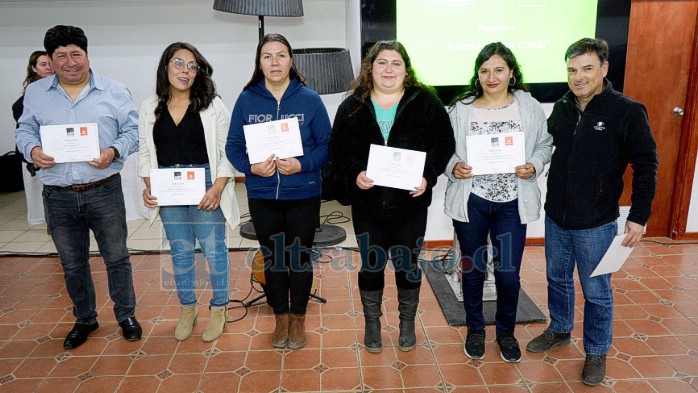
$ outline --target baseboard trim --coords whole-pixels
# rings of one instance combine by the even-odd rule
[[[688,233],[678,234],[676,235],[676,239],[674,240],[698,240],[698,232],[686,232]]]
[[[438,248],[442,248],[446,247],[451,248],[453,245],[453,240],[426,240],[423,244],[422,248],[429,249]]]
[[[423,248],[434,248],[453,247],[453,240],[426,240],[423,245]],[[544,237],[535,237],[533,238],[526,238],[526,246],[544,246]],[[698,233],[695,233],[697,240],[698,238]]]
[[[545,242],[545,241],[544,237],[534,237],[532,238],[527,238],[525,243],[527,247],[528,246],[544,246]]]

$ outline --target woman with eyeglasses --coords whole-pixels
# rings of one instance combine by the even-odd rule
[[[239,224],[239,211],[233,188],[234,169],[226,157],[225,148],[230,116],[229,112],[217,94],[211,75],[213,71],[211,66],[195,47],[187,43],[177,42],[167,46],[161,57],[156,74],[156,94],[142,102],[139,115],[140,143],[138,173],[145,183],[143,194],[144,205],[150,209],[150,225],[160,215],[170,247],[172,257],[174,280],[181,306],[181,316],[174,335],[177,340],[185,340],[191,336],[198,314],[197,302],[194,252],[197,239],[208,265],[213,294],[209,307],[211,316],[202,337],[203,341],[213,341],[222,334],[227,318],[227,305],[229,301],[229,257],[226,242],[226,222],[233,228]],[[206,193],[197,205],[158,206],[157,198],[151,194],[150,170],[158,168],[205,168]]]
[[[236,169],[245,174],[250,215],[264,258],[267,302],[272,307],[275,317],[275,329],[271,337],[271,346],[278,348],[300,349],[306,344],[305,316],[313,279],[313,268],[310,255],[314,240],[315,230],[319,222],[321,185],[321,169],[327,160],[327,147],[331,126],[327,112],[319,95],[305,85],[305,80],[294,64],[291,45],[283,35],[272,33],[265,36],[257,47],[253,74],[235,103],[226,149],[228,157]],[[251,162],[243,126],[296,117],[299,125],[303,154],[299,156],[278,158],[271,155],[261,162]]]

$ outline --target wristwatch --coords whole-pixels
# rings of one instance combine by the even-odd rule
[[[118,150],[113,146],[109,146],[114,152],[115,153],[114,155],[113,162],[120,158],[120,155]]]

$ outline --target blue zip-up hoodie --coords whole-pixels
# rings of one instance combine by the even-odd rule
[[[245,174],[245,180],[248,198],[291,200],[310,198],[321,194],[321,168],[326,164],[328,157],[328,147],[331,125],[327,111],[318,94],[292,77],[290,83],[279,102],[264,85],[264,81],[252,86],[241,93],[234,106],[226,147],[227,158],[237,170]],[[246,146],[243,125],[286,119],[293,117],[298,118],[304,155],[297,157],[301,165],[301,172],[291,175],[282,175],[277,171],[272,177],[262,177],[252,173]]]

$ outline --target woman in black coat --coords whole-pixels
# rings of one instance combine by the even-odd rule
[[[380,316],[384,285],[384,272],[388,258],[392,260],[395,272],[400,314],[399,349],[410,352],[416,345],[415,324],[421,281],[421,272],[417,263],[427,225],[427,210],[432,198],[432,189],[454,151],[455,144],[450,121],[444,106],[432,90],[418,81],[405,48],[398,41],[382,41],[375,44],[363,58],[360,74],[350,87],[350,95],[341,103],[335,118],[329,147],[330,161],[339,179],[343,181],[352,207],[352,219],[362,261],[358,282],[366,325],[364,343],[369,353],[379,353],[382,349]],[[427,154],[421,181],[411,190],[407,190],[377,185],[366,174],[371,144],[423,152]]]

